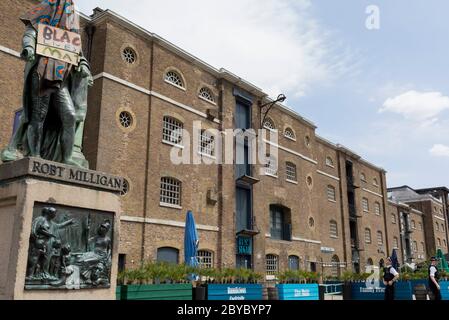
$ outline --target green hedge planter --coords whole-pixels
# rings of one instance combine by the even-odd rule
[[[117,287],[117,299],[124,300],[192,300],[192,284],[161,284],[159,285],[126,285]]]

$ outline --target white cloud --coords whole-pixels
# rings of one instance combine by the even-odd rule
[[[113,10],[139,25],[162,36],[171,42],[218,68],[223,67],[260,87],[273,97],[282,92],[292,97],[305,95],[313,84],[328,83],[345,74],[352,73],[355,67],[349,63],[352,59],[351,50],[336,43],[331,32],[320,25],[310,14],[311,0],[243,0],[213,1],[202,0],[188,1],[183,0],[163,1],[150,0],[146,1],[136,0],[80,0],[76,3],[84,13],[91,14],[91,9],[97,6]]]
[[[444,145],[440,144],[435,144],[429,151],[432,156],[439,157],[449,157],[449,146]]]
[[[439,92],[419,92],[412,90],[388,99],[384,102],[383,107],[378,111],[383,112],[391,112],[399,114],[410,120],[417,121],[426,124],[433,124],[438,121],[438,115],[445,110],[449,109],[449,97]]]

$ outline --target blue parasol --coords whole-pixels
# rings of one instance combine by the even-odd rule
[[[184,246],[185,264],[194,267],[198,266],[197,254],[199,241],[195,222],[192,211],[187,212],[185,229]],[[192,274],[192,280],[197,280],[197,276]]]
[[[397,255],[396,250],[397,249],[393,249],[392,254],[390,258],[392,263],[392,267],[396,270],[399,270],[399,264]]]

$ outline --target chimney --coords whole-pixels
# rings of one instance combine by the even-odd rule
[[[93,14],[90,16],[93,17],[103,12],[104,12],[104,10],[98,7],[97,7],[93,9]]]

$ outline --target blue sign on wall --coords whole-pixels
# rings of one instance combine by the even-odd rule
[[[318,284],[283,284],[275,286],[278,288],[279,300],[319,300],[319,288]]]
[[[440,284],[440,293],[441,291],[442,300],[449,300],[449,282],[445,281],[442,281],[438,284]]]
[[[208,284],[208,300],[262,300],[262,285],[258,284]]]
[[[248,237],[239,236],[238,238],[237,236],[237,254],[242,255],[252,255],[252,238]]]

